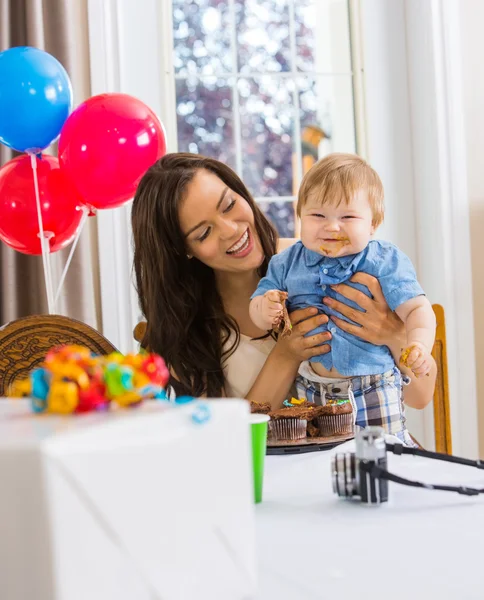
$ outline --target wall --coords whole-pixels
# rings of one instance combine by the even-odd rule
[[[405,0],[405,19],[407,46],[407,74],[411,120],[411,128],[419,278],[430,300],[443,305],[446,319],[450,405],[453,449],[456,454],[474,456],[478,455],[477,414],[470,235],[463,98],[462,89],[461,41],[459,25],[459,0]],[[426,432],[432,426],[432,421],[426,420]]]
[[[484,365],[484,310],[484,279],[483,266],[484,246],[484,82],[483,58],[484,54],[484,39],[482,33],[482,24],[484,20],[484,2],[480,0],[461,0],[460,5],[460,15],[462,54],[464,108],[467,155],[468,192],[471,226],[471,240],[474,312],[478,407],[480,450],[480,456],[484,458],[484,370],[480,370],[479,365]]]

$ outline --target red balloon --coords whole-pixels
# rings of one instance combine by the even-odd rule
[[[85,203],[99,209],[118,207],[133,198],[139,181],[149,167],[166,153],[166,146],[164,129],[156,114],[140,100],[125,94],[114,93],[95,96],[87,100],[71,113],[62,130],[59,143],[59,158],[61,166],[72,180]]]
[[[0,170],[0,239],[15,250],[27,254],[38,255],[42,253],[40,240],[33,174],[30,156],[23,155],[8,162]],[[43,154],[37,161],[37,171],[44,232],[50,232],[54,235],[49,241],[51,252],[55,252],[65,247],[73,241],[82,217],[81,200],[77,193],[60,168],[57,158]]]

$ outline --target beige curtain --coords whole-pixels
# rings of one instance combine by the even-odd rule
[[[75,106],[90,96],[89,48],[87,10],[87,0],[0,0],[0,51],[14,46],[27,45],[43,49],[57,58],[67,70],[72,82]],[[0,325],[22,316],[48,313],[41,258],[23,255],[12,250],[0,241]],[[81,320],[97,329],[101,329],[97,248],[96,217],[89,219],[83,231],[69,270],[57,308],[57,313]],[[54,284],[56,288],[69,252],[69,247],[51,256]],[[8,148],[0,144],[0,165],[13,157]]]

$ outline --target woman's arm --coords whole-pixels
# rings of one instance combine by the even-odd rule
[[[273,410],[279,409],[286,398],[297,375],[298,369],[300,363],[289,358],[279,357],[275,347],[274,350],[270,353],[254,383],[246,396],[248,400],[259,403],[268,402],[271,406]]]
[[[388,346],[396,363],[399,367],[402,373],[411,377],[411,382],[405,389],[405,404],[413,408],[420,409],[425,408],[432,399],[435,386],[437,371],[436,364],[433,357],[429,377],[416,378],[409,369],[398,363],[402,351],[407,345],[405,326],[401,320],[389,307],[383,295],[381,287],[377,279],[365,273],[359,272],[352,277],[350,281],[365,285],[372,295],[372,299],[356,289],[344,284],[331,287],[345,298],[352,300],[361,307],[361,311],[352,308],[343,303],[328,297],[323,298],[323,302],[356,324],[352,324],[336,317],[330,317],[341,329],[375,345],[384,345]]]
[[[274,410],[280,408],[295,380],[301,362],[317,355],[329,352],[330,348],[327,343],[331,338],[331,334],[327,332],[304,337],[309,332],[322,324],[327,323],[328,317],[322,314],[314,316],[318,309],[309,308],[296,311],[290,314],[292,326],[291,335],[285,338],[280,338],[268,357],[256,380],[247,395],[247,399],[256,402],[268,402]]]

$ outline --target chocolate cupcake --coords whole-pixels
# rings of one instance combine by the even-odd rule
[[[271,407],[269,403],[260,403],[252,401],[250,401],[250,409],[251,413],[258,414],[269,414],[271,410]]]
[[[321,437],[340,436],[350,434],[354,432],[354,424],[353,409],[349,399],[341,399],[337,400],[331,400],[324,406],[319,408],[319,413],[317,421]]]
[[[320,437],[319,427],[317,422],[317,418],[321,413],[321,409],[322,407],[304,398],[297,399],[292,397],[291,400],[284,401],[284,407],[303,409],[309,409],[305,416],[307,423],[306,434],[308,438]]]
[[[293,407],[291,408],[284,408],[270,413],[271,420],[270,423],[270,439],[277,441],[294,441],[306,438],[307,425],[308,419],[312,418],[311,408]]]

